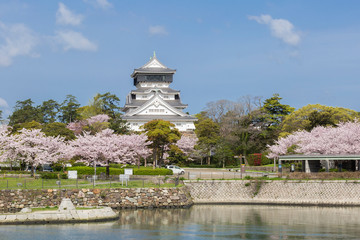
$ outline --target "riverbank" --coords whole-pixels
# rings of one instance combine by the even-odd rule
[[[117,210],[128,208],[184,208],[193,205],[192,201],[184,187],[177,188],[135,188],[87,189],[58,189],[36,190],[29,189],[7,190],[0,190],[0,213],[15,213],[26,207],[31,208],[41,208],[59,206],[62,199],[65,198],[69,198],[76,207],[110,207]]]
[[[185,187],[173,188],[135,188],[87,189],[61,189],[33,190],[28,189],[8,190],[0,190],[0,213],[15,213],[26,207],[31,208],[42,208],[58,206],[63,198],[70,198],[76,207],[109,207],[115,210],[130,208],[187,208],[195,204],[255,204],[278,205],[295,205],[308,206],[312,205],[321,206],[360,206],[360,180],[258,180],[206,180],[184,181]]]
[[[184,181],[187,188],[193,200],[194,204],[256,204],[277,205],[330,206],[360,206],[360,180],[283,180],[279,181],[263,180],[245,180],[241,181],[233,180],[213,180],[209,181],[203,180],[197,181]]]

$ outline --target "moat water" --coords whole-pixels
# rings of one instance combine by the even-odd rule
[[[122,210],[118,221],[102,223],[51,225],[36,225],[0,226],[0,240],[9,240],[34,239],[41,240],[74,239],[78,240],[131,239],[348,239],[360,239],[360,208],[340,207],[304,207],[237,205],[198,205],[187,209],[126,210]]]

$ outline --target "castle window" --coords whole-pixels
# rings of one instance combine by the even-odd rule
[[[131,94],[131,99],[136,99],[136,95],[135,94]]]
[[[175,100],[176,100],[180,99],[178,94],[175,95]]]

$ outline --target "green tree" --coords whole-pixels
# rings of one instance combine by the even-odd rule
[[[40,122],[41,120],[41,116],[40,112],[38,108],[33,106],[34,102],[30,99],[27,99],[23,101],[17,101],[15,106],[14,111],[9,117],[9,125],[14,126],[12,125],[23,123],[34,121]]]
[[[54,100],[50,99],[51,100],[45,101],[43,102],[41,106],[38,107],[42,116],[42,118],[41,122],[44,123],[52,123],[56,121],[59,110],[60,105]]]
[[[280,137],[283,137],[289,134],[298,130],[304,130],[304,129],[309,131],[313,128],[317,126],[334,126],[339,123],[342,122],[354,121],[357,118],[359,118],[359,113],[353,110],[345,108],[337,107],[326,106],[318,104],[310,104],[303,107],[286,116],[282,123]]]
[[[170,147],[170,145],[175,144],[181,137],[181,133],[176,129],[174,124],[173,124],[168,121],[160,120],[152,120],[142,126],[148,139],[147,141],[152,143],[148,145],[153,151],[153,168],[158,165],[162,165],[163,161],[163,155],[167,147]]]
[[[217,144],[215,151],[215,156],[214,154],[215,159],[218,159],[222,166],[222,168],[225,168],[226,164],[230,162],[234,162],[234,155],[229,145],[224,142],[219,142],[221,143]]]
[[[13,125],[12,129],[12,133],[17,133],[21,130],[25,128],[26,129],[41,129],[42,127],[41,123],[35,121],[31,121],[31,122],[18,123]]]
[[[80,105],[76,99],[76,97],[72,95],[67,95],[66,98],[61,105],[60,110],[60,118],[61,122],[65,123],[69,123],[79,119],[80,117],[79,113],[77,111]]]
[[[65,139],[66,141],[73,140],[76,138],[74,134],[70,129],[66,128],[66,123],[54,122],[53,123],[49,123],[42,126],[42,132],[44,132],[46,136],[54,136],[54,137],[58,136],[65,137]]]
[[[89,105],[79,108],[78,113],[80,114],[82,119],[86,119],[93,116],[100,114],[107,114],[110,118],[108,127],[114,131],[114,132],[119,134],[123,134],[128,132],[126,121],[122,120],[120,111],[121,111],[120,103],[120,99],[114,94],[108,92],[104,94],[96,94],[94,98],[90,101]]]
[[[197,136],[198,140],[197,145],[194,147],[199,150],[203,153],[203,155],[207,157],[207,164],[211,165],[210,164],[210,161],[212,153],[212,150],[214,150],[217,143],[220,139],[219,130],[219,125],[213,121],[209,118],[205,117],[206,113],[203,112],[195,116],[199,119],[195,123],[195,128],[196,126],[195,132]]]
[[[270,98],[265,100],[261,109],[261,110],[264,114],[263,119],[264,117],[263,122],[268,128],[273,129],[278,129],[280,125],[284,118],[295,110],[295,108],[288,106],[290,105],[281,104],[280,101],[282,98],[278,95],[280,94],[273,94],[273,97]]]
[[[99,99],[101,99],[102,103],[101,107],[103,113],[108,115],[110,117],[109,126],[110,129],[114,130],[114,132],[119,134],[123,134],[128,132],[126,121],[122,120],[121,115],[120,99],[114,94],[112,94],[108,92],[104,94],[99,94]]]

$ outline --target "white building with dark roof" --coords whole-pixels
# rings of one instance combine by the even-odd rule
[[[124,112],[123,119],[127,121],[131,130],[139,131],[140,126],[154,119],[160,119],[172,122],[180,131],[193,131],[195,127],[194,123],[197,119],[183,112],[187,105],[182,103],[180,99],[180,91],[172,89],[168,86],[173,82],[173,76],[176,70],[168,68],[158,61],[155,55],[143,66],[137,69],[130,75],[133,79],[134,85],[137,89],[130,92],[126,98],[126,103],[123,109]]]

